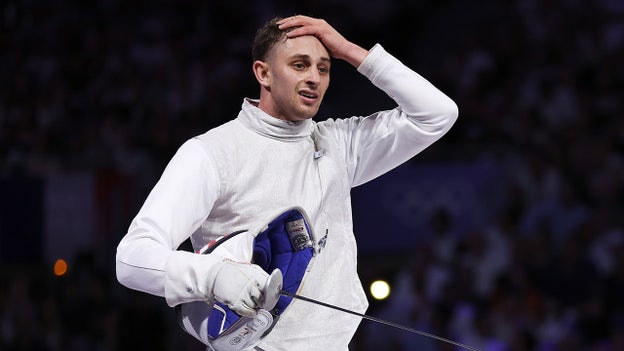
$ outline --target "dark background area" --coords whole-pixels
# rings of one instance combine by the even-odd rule
[[[398,169],[353,191],[354,223],[360,249],[360,271],[364,285],[382,277],[393,284],[390,299],[372,303],[368,313],[452,339],[487,351],[624,350],[624,220],[624,115],[624,3],[616,0],[531,1],[375,0],[364,2],[337,0],[298,5],[285,1],[61,1],[8,1],[0,6],[0,350],[202,350],[202,346],[181,332],[163,299],[128,290],[117,283],[114,273],[115,247],[174,151],[187,139],[237,116],[243,97],[257,97],[258,88],[251,71],[250,45],[256,29],[269,18],[300,13],[324,18],[349,39],[367,48],[378,43],[456,100],[460,111],[459,121],[443,139]],[[363,115],[393,107],[393,102],[345,63],[332,64],[332,82],[317,120]],[[440,342],[363,321],[350,350],[453,350]],[[69,261],[67,274],[56,278],[52,268],[57,258]]]

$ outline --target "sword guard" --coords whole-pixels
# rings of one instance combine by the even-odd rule
[[[261,307],[262,308],[268,311],[270,311],[274,308],[278,301],[280,297],[280,292],[282,291],[283,281],[283,276],[281,271],[276,268],[270,275],[267,280],[265,286],[263,293],[264,297],[264,301]]]

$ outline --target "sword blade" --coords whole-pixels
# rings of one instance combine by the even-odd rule
[[[476,351],[482,351],[478,349],[455,341],[454,341],[436,335],[412,328],[393,322],[357,312],[334,305],[324,302],[290,292],[282,289],[279,294],[289,297],[305,301],[343,312],[357,316],[374,322],[406,331],[415,334],[431,338],[463,348],[467,350]]]

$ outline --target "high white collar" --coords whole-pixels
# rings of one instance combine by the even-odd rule
[[[283,120],[274,117],[266,113],[257,107],[258,100],[247,98],[243,101],[241,110],[237,118],[242,124],[259,134],[275,139],[287,141],[296,141],[300,139],[309,137],[312,133],[314,129],[314,122],[310,119],[296,122]]]

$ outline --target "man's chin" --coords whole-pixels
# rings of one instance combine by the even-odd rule
[[[317,114],[319,109],[317,106],[312,107],[310,106],[306,106],[298,111],[297,116],[294,117],[295,120],[305,120],[314,118]]]

